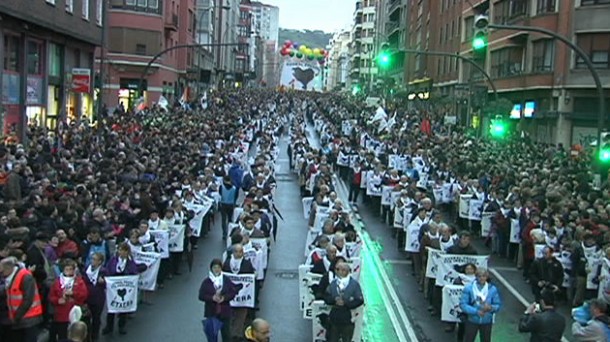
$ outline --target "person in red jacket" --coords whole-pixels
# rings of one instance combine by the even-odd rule
[[[86,302],[88,295],[88,291],[85,283],[81,276],[75,274],[76,266],[76,262],[70,259],[66,259],[62,264],[62,272],[51,288],[49,296],[50,302],[54,309],[54,316],[50,331],[50,335],[49,342],[56,342],[58,339],[63,340],[67,338],[67,330],[70,322],[69,315],[74,306],[83,306]]]
[[[532,210],[530,213],[530,220],[526,223],[521,235],[523,250],[523,275],[527,282],[528,280],[529,273],[530,267],[533,262],[535,258],[535,242],[531,234],[532,230],[540,228],[540,215],[538,211]]]
[[[73,241],[69,239],[66,233],[63,229],[59,229],[56,231],[56,235],[59,241],[58,245],[55,249],[56,254],[60,259],[68,257],[74,258],[78,257],[79,251],[79,246]]]

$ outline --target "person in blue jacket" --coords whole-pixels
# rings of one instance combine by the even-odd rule
[[[463,342],[474,342],[480,332],[480,342],[491,342],[492,328],[494,322],[495,314],[501,309],[501,301],[497,287],[489,282],[489,276],[488,271],[484,268],[479,268],[476,272],[476,281],[465,286],[460,301],[460,307],[462,311],[466,316],[464,338]]]

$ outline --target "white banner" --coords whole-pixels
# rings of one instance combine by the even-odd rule
[[[225,275],[236,285],[242,285],[240,291],[230,303],[231,307],[238,307],[255,308],[255,274],[242,274],[222,273]]]
[[[154,252],[144,252],[133,250],[132,252],[133,260],[138,264],[142,264],[146,265],[147,269],[139,275],[139,289],[147,291],[154,291],[156,288],[156,282],[161,260],[161,254]]]
[[[169,252],[183,252],[184,248],[185,230],[185,225],[170,225],[169,230]]]
[[[186,208],[189,210],[193,210],[195,212],[195,216],[189,221],[189,226],[192,232],[195,237],[199,237],[200,236],[203,220],[205,216],[213,206],[214,202],[213,200],[204,199],[203,205],[192,205]]]
[[[598,298],[608,303],[610,296],[610,263],[608,259],[604,258],[601,262],[601,270],[599,276],[599,281]]]
[[[330,322],[329,321],[328,316],[332,307],[326,304],[321,300],[313,302],[312,309],[312,332],[313,342],[326,342],[326,331]],[[352,321],[354,324],[354,331],[352,339],[350,342],[360,342],[361,340],[363,321],[363,315],[364,305],[363,305],[351,311]]]
[[[299,307],[301,311],[304,311],[306,299],[307,298],[306,294],[308,290],[307,284],[308,280],[306,279],[307,275],[311,269],[313,265],[299,265],[298,269],[299,277],[299,293],[300,303]]]
[[[306,197],[302,199],[303,209],[304,218],[307,220],[309,219],[311,209],[314,198],[312,197]]]
[[[421,225],[414,220],[407,227],[406,236],[405,251],[414,253],[418,253],[420,248],[419,233],[420,233]]]
[[[263,269],[267,269],[268,263],[268,248],[267,239],[265,238],[250,238],[250,241],[255,249],[261,252],[261,266]]]
[[[519,221],[519,219],[511,219],[510,241],[508,242],[518,244],[521,242],[521,231]]]
[[[470,208],[469,204],[470,200],[473,196],[469,194],[464,194],[459,196],[459,216],[460,218],[469,219],[469,212]]]
[[[483,200],[475,199],[470,199],[469,204],[469,210],[468,219],[476,221],[480,221],[482,217],[483,204]]]
[[[262,251],[258,250],[254,248],[244,249],[244,258],[250,261],[254,267],[256,276],[256,280],[264,280],[264,273],[265,275],[264,268],[262,262]]]
[[[461,313],[460,303],[460,299],[463,292],[464,286],[460,285],[445,285],[442,290],[442,302],[441,317],[441,321],[448,322],[460,322],[459,314]]]
[[[340,151],[337,158],[337,165],[344,167],[348,167],[350,164],[350,157],[349,155],[345,155],[342,151]]]
[[[355,280],[359,282],[360,281],[361,265],[361,259],[359,258],[351,258],[346,262],[350,265],[351,273],[351,277],[355,279]]]
[[[453,284],[455,279],[459,278],[461,273],[457,270],[463,271],[464,266],[470,263],[474,264],[478,268],[482,267],[487,268],[489,256],[467,255],[445,254],[438,254],[437,263],[438,268],[436,280],[436,286],[444,286]]]
[[[281,72],[280,85],[289,89],[311,91],[322,91],[322,75],[319,63],[315,61],[302,60],[295,58],[286,58],[283,63]]]
[[[481,237],[486,237],[490,236],[492,219],[495,215],[495,212],[482,212],[481,221]]]
[[[383,185],[381,191],[381,205],[389,206],[392,205],[392,195],[394,187],[395,186],[391,186]]]
[[[357,241],[359,242],[347,242],[346,245],[350,257],[353,258],[359,258],[362,250],[362,245],[363,247],[362,241]]]
[[[441,250],[436,249],[428,247],[427,246],[428,255],[426,267],[426,277],[429,278],[435,279],[437,274],[438,268],[438,264],[437,266],[439,255],[445,253]]]
[[[303,281],[301,279],[301,283],[303,287],[303,298],[301,299],[303,303],[303,319],[312,319],[313,312],[312,311],[312,306],[315,299],[314,289],[311,287],[317,287],[314,285],[318,285],[320,281],[323,276],[319,274],[309,272],[305,274]]]
[[[375,176],[374,172],[370,170],[367,174],[367,188],[366,193],[368,196],[372,196],[379,197],[382,195],[382,179],[380,175]]]
[[[136,312],[137,308],[138,283],[139,279],[139,275],[133,275],[129,276],[113,276],[105,278],[106,286],[106,307],[108,313],[127,313]]]
[[[157,244],[157,249],[160,254],[161,254],[161,258],[164,259],[169,258],[169,231],[161,230],[150,230],[151,235],[154,237],[155,241]]]

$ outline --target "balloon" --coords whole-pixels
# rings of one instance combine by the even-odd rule
[[[286,40],[284,43],[285,46],[288,47],[292,45],[292,42],[290,40]]]
[[[318,61],[323,62],[325,60],[325,56],[319,56],[317,57]]]
[[[306,45],[301,45],[298,50],[303,53],[308,49]]]
[[[320,60],[319,63],[320,65],[324,65],[325,64],[325,60]]]
[[[316,57],[312,54],[311,54],[307,56],[307,59],[310,60],[314,60],[315,58]]]
[[[300,52],[297,52],[296,55],[297,58],[301,59],[303,56],[304,55]]]
[[[312,49],[308,48],[307,48],[305,52],[303,53],[307,55],[312,55],[313,53]]]
[[[321,51],[319,48],[315,48],[314,50],[313,48],[313,54],[315,55],[319,55]]]
[[[280,52],[280,53],[282,56],[286,56],[288,54],[288,50],[284,48],[285,49],[281,49]]]
[[[289,53],[290,57],[294,57],[295,56],[295,52],[292,50],[290,50]]]
[[[298,49],[300,45],[299,43],[295,42],[291,44],[293,45],[292,46],[296,49]]]

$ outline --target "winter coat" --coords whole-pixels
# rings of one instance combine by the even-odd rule
[[[81,270],[82,277],[88,289],[88,293],[87,304],[91,306],[102,307],[104,306],[106,299],[106,286],[105,282],[97,281],[96,285],[93,285],[89,278],[86,274],[86,267]],[[99,272],[99,277],[105,277],[107,273],[106,269],[102,267]]]
[[[211,317],[216,317],[222,319],[229,319],[232,315],[232,310],[229,302],[238,294],[240,287],[232,282],[228,277],[223,275],[223,286],[221,290],[221,295],[223,295],[225,300],[221,303],[217,303],[213,301],[213,298],[216,293],[213,282],[208,278],[204,279],[199,290],[199,300],[205,302],[204,317],[208,318]]]
[[[338,283],[338,279],[336,279],[330,284],[326,290],[325,303],[332,306],[329,317],[331,324],[341,325],[350,324],[352,321],[352,315],[351,310],[355,309],[364,304],[363,295],[359,283],[350,277],[347,287],[342,291],[339,290]],[[336,297],[341,297],[345,304],[341,306],[336,305]]]
[[[113,256],[109,261],[106,266],[107,276],[115,276],[138,275],[138,266],[130,257],[123,272],[119,273],[115,270],[118,263],[118,256]]]
[[[546,310],[540,313],[530,314],[525,314],[521,319],[519,325],[519,331],[525,333],[531,333],[530,342],[560,342],[566,325],[566,319],[554,310]]]
[[[479,282],[475,281],[464,287],[462,295],[460,299],[460,307],[463,313],[467,314],[467,320],[472,323],[479,324],[491,324],[494,320],[494,316],[500,309],[502,305],[498,290],[492,283],[488,283],[488,294],[484,303],[491,306],[492,310],[486,313],[481,317],[478,313],[482,307],[482,303],[478,303],[474,295],[473,288]]]
[[[49,299],[54,308],[54,321],[64,323],[69,321],[69,313],[75,305],[83,305],[86,303],[88,296],[87,286],[81,276],[75,276],[73,288],[72,287],[73,295],[67,298],[64,304],[59,304],[59,299],[63,297],[63,290],[62,290],[59,277],[55,282],[51,288]]]
[[[604,315],[591,320],[584,326],[577,322],[573,322],[572,327],[572,334],[576,341],[581,342],[603,342],[607,341],[607,328],[610,323],[609,317]]]

